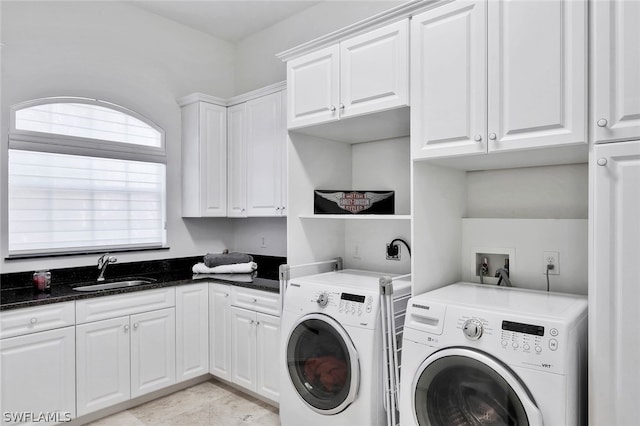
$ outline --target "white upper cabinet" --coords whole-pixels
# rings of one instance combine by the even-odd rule
[[[255,98],[228,108],[229,155],[228,209],[227,216],[232,217],[286,216],[286,130],[283,116],[285,93],[283,90]]]
[[[408,20],[403,20],[349,39],[328,47],[291,60],[287,62],[288,106],[288,128],[292,129],[385,110],[409,105],[408,53],[409,49],[408,34]]]
[[[340,96],[339,87],[339,54],[340,50],[338,44],[312,53],[288,62],[287,67],[288,103],[289,107],[288,118],[288,128],[296,128],[329,121],[337,120],[339,116],[337,111]]]
[[[226,107],[207,102],[198,100],[182,106],[182,217],[223,217],[227,215],[227,164]]]
[[[412,158],[444,157],[586,143],[586,2],[553,0],[544,2],[500,0],[456,2],[424,12],[412,19]]]
[[[228,190],[227,217],[247,217],[247,164],[246,157],[247,153],[246,124],[246,103],[242,103],[228,108],[227,114],[228,150]]]
[[[282,192],[285,166],[286,130],[283,126],[282,114],[283,110],[283,92],[278,92],[252,100],[246,102],[247,129],[247,216],[278,216],[285,215],[285,194]]]
[[[596,143],[622,141],[640,138],[640,1],[630,1],[598,0],[591,3],[592,31],[592,92],[591,100],[592,104],[591,129]]]
[[[454,2],[415,16],[412,25],[412,140],[421,143],[414,146],[413,157],[425,157],[485,153],[487,149],[486,127],[487,123],[486,36],[486,2]]]

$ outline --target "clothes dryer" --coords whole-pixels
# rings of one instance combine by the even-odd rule
[[[467,283],[456,283],[412,298],[409,302],[404,326],[400,402],[400,422],[403,426],[426,425],[565,425],[570,426],[586,424],[586,355],[587,299],[582,296]]]
[[[281,349],[283,356],[280,385],[280,417],[282,426],[321,426],[386,425],[386,416],[383,404],[383,353],[379,278],[388,274],[347,269],[323,274],[308,276],[291,280],[285,293],[281,325]],[[410,280],[399,280],[394,282],[394,294],[398,297],[410,294]]]

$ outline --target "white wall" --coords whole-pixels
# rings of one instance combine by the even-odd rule
[[[13,2],[1,1],[2,63],[2,86],[0,115],[2,119],[0,203],[6,207],[6,160],[9,107],[18,102],[42,97],[68,95],[104,99],[137,111],[157,123],[166,131],[167,153],[167,217],[168,241],[172,250],[119,254],[120,262],[196,255],[233,246],[233,226],[228,219],[182,219],[180,215],[181,190],[180,185],[180,110],[175,100],[186,94],[197,91],[228,97],[234,94],[235,46],[123,3],[113,2]],[[42,259],[4,261],[7,251],[6,238],[0,238],[0,272],[7,272],[95,264],[96,256],[92,255]],[[0,234],[7,235],[7,224],[4,209],[0,209]]]
[[[484,218],[559,218],[586,219],[588,215],[588,171],[587,164],[570,164],[570,165],[535,167],[467,172],[468,189],[467,194],[467,217]]]
[[[275,57],[276,54],[354,23],[401,4],[406,1],[381,1],[377,0],[359,1],[325,1],[266,29],[250,36],[238,43],[236,52],[237,70],[235,85],[237,93],[242,93],[262,87],[286,79],[286,68],[284,63]]]

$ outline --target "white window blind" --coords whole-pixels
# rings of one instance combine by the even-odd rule
[[[124,112],[96,105],[69,102],[65,103],[40,104],[15,109],[15,128],[20,135],[9,134],[8,199],[8,240],[9,256],[161,247],[166,245],[165,217],[166,205],[166,166],[158,158],[164,159],[164,133],[135,117],[123,118]],[[146,152],[135,145],[149,146],[149,161],[144,161]],[[41,133],[56,133],[49,138]],[[74,112],[62,115],[61,111]]]

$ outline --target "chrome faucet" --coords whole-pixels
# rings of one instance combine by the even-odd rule
[[[107,267],[110,263],[115,263],[117,262],[117,258],[113,256],[109,256],[110,253],[106,253],[104,254],[98,258],[98,269],[100,269],[100,272],[97,281],[100,282],[105,280],[104,275],[105,272]]]

